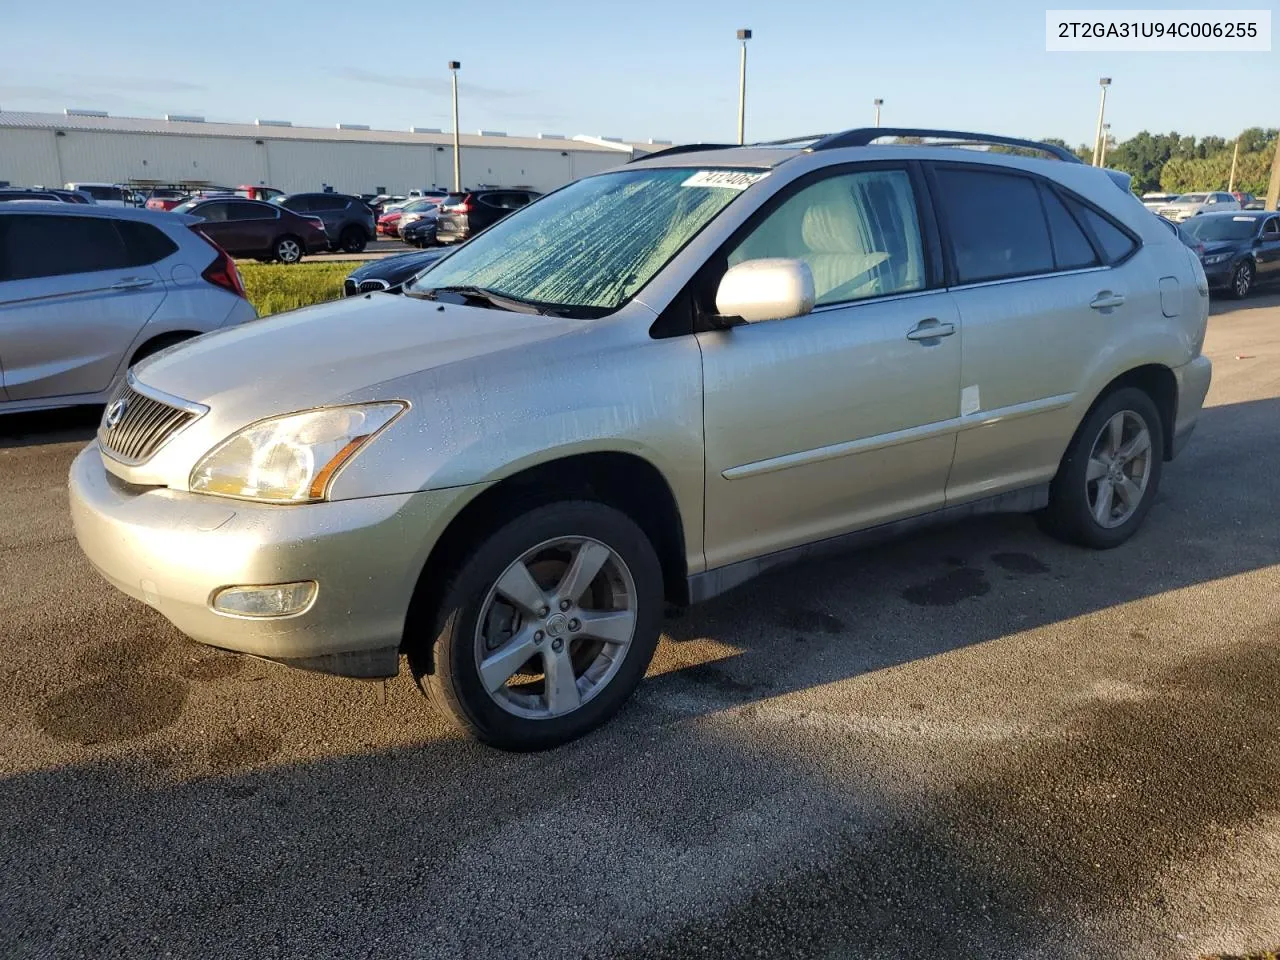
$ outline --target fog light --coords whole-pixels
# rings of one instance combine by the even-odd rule
[[[316,597],[318,586],[313,580],[292,583],[256,586],[235,586],[222,589],[213,597],[212,606],[216,612],[231,616],[257,618],[285,617],[302,613],[309,609]]]

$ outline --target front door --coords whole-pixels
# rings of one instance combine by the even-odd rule
[[[808,264],[815,278],[816,308],[806,316],[698,334],[704,366],[706,560],[709,569],[941,507],[954,448],[960,372],[959,315],[949,293],[930,288],[918,211],[919,187],[906,167],[861,165],[845,168],[790,190],[728,255],[727,264],[768,257],[799,258]]]
[[[1265,223],[1261,232],[1255,255],[1259,282],[1269,282],[1280,281],[1280,216],[1271,216]]]

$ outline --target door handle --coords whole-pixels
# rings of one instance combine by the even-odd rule
[[[1125,303],[1125,297],[1119,294],[1115,294],[1109,291],[1101,291],[1089,304],[1092,309],[1099,310],[1103,310],[1121,306]]]
[[[110,286],[111,290],[131,290],[144,288],[153,285],[156,281],[153,279],[138,277],[128,277],[120,280]]]
[[[936,318],[929,318],[922,321],[905,335],[908,340],[919,341],[931,340],[954,335],[956,328],[953,322],[940,323]]]

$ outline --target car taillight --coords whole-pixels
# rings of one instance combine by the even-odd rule
[[[191,226],[191,230],[214,249],[217,255],[215,259],[201,274],[202,278],[208,282],[235,294],[243,298],[247,298],[242,278],[234,261],[227,252],[195,226]]]
[[[324,223],[319,217],[304,217],[313,226],[323,232],[324,230]]]

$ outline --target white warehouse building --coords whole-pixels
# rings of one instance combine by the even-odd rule
[[[265,185],[291,192],[331,189],[350,194],[403,193],[411,189],[453,188],[453,135],[436,129],[374,130],[359,124],[339,124],[332,128],[296,127],[286,121],[260,119],[252,123],[205,122],[201,117],[169,115],[162,119],[112,117],[100,111],[67,110],[64,114],[0,111],[0,181],[17,186],[58,186],[72,182],[235,186]],[[462,186],[472,188],[487,186],[520,187],[546,192],[577,178],[609,168],[666,145],[666,140],[632,144],[617,138],[544,134],[525,138],[483,131],[460,135]]]

